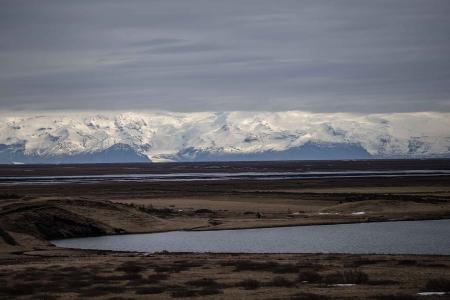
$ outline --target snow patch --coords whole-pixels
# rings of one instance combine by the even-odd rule
[[[364,215],[367,213],[363,211],[359,211],[361,212],[356,212],[350,213],[353,215]]]
[[[420,292],[416,294],[419,294],[417,295],[424,296],[431,296],[436,295],[441,296],[447,294],[444,292]]]
[[[298,111],[287,111],[283,112],[231,112],[173,113],[169,112],[117,113],[92,113],[86,112],[74,113],[60,112],[37,113],[0,112],[0,145],[22,145],[25,154],[38,156],[59,155],[70,155],[99,152],[118,144],[124,144],[155,161],[169,161],[177,159],[176,154],[189,149],[206,153],[245,154],[260,153],[266,151],[284,151],[312,143],[321,145],[336,144],[357,145],[373,156],[390,157],[399,157],[448,156],[450,147],[450,113],[404,113],[367,115],[344,113],[313,113]]]

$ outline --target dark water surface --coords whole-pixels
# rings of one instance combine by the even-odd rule
[[[227,253],[235,252],[254,253],[342,253],[365,254],[369,253],[388,254],[431,254],[450,255],[450,220],[428,220],[426,221],[411,221],[325,225],[303,226],[234,230],[206,231],[178,231],[162,233],[107,236],[59,240],[51,241],[57,246],[73,248],[127,251],[148,252],[153,252],[166,250],[172,252],[204,252]]]
[[[217,180],[272,180],[301,179],[319,179],[342,178],[375,178],[380,177],[384,178],[395,177],[433,177],[450,176],[450,170],[404,170],[400,171],[331,171],[309,172],[213,172],[191,173],[153,174],[118,174],[96,175],[58,176],[0,176],[0,185],[47,184],[79,183],[84,184],[104,182],[139,182],[172,181],[194,181]]]

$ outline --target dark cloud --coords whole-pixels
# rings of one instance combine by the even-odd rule
[[[0,13],[0,110],[94,109],[199,111],[226,110],[287,110],[296,109],[323,112],[346,111],[351,112],[450,111],[450,4],[449,0],[345,1],[270,1],[258,0],[228,1],[195,0],[189,1],[40,1],[2,0]]]

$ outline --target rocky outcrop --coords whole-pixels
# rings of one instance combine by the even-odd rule
[[[18,202],[4,206],[0,208],[0,244],[26,246],[13,237],[24,235],[32,237],[32,239],[42,241],[57,239],[133,232],[140,226],[149,230],[153,224],[158,224],[160,219],[150,214],[142,211],[134,207],[108,201],[68,200],[41,200],[43,201],[22,202]]]

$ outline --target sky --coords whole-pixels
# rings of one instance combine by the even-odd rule
[[[244,0],[162,0],[94,1],[0,0],[0,111],[63,110],[163,110],[181,112],[210,111],[271,111],[300,110],[314,112],[387,113],[429,111],[450,112],[450,0],[356,0],[352,1]]]

